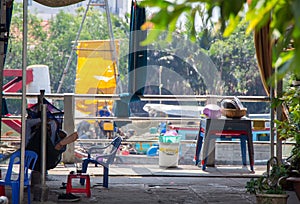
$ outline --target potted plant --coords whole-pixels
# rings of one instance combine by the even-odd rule
[[[273,157],[267,161],[267,172],[264,173],[261,177],[257,178],[251,178],[251,180],[246,183],[246,191],[251,194],[253,194],[256,196],[256,200],[258,204],[272,203],[273,204],[286,204],[287,202],[288,196],[285,191],[280,184],[281,180],[287,176],[287,169],[282,165],[278,163],[278,159],[275,157]]]
[[[285,167],[287,170],[287,181],[292,182],[294,186],[294,190],[296,193],[299,200],[300,200],[300,85],[292,85],[287,88],[281,98],[274,103],[277,105],[284,105],[286,108],[287,118],[282,121],[275,120],[277,130],[278,134],[281,139],[289,140],[293,143],[293,147],[290,156],[286,159],[285,163]]]

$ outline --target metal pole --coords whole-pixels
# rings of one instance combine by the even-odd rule
[[[274,149],[274,140],[275,136],[274,131],[274,108],[272,107],[270,107],[270,138],[271,136],[270,141],[270,158],[274,156],[275,155],[274,152],[275,152]],[[270,87],[270,100],[272,101],[274,97],[274,91],[272,87]]]
[[[46,104],[42,104],[42,109],[41,113],[42,119],[42,125],[41,144],[41,184],[41,194],[40,201],[46,201],[48,200],[48,196],[49,188],[46,184],[46,163],[47,159],[46,157],[47,133],[47,115],[46,110],[47,112],[47,106]]]
[[[279,162],[282,162],[282,141],[279,136],[278,132],[277,131],[276,144],[276,157],[278,158]],[[277,98],[281,98],[282,96],[282,94],[283,84],[281,79],[279,82],[278,80],[277,87]],[[281,105],[277,107],[276,112],[277,120],[281,121],[283,120],[282,113],[283,115],[283,110]]]
[[[3,92],[2,94],[3,88],[3,71],[4,67],[5,49],[5,39],[4,39],[7,34],[6,29],[6,0],[1,0],[1,18],[0,27],[1,31],[0,36],[0,78],[1,76],[0,83],[0,114],[1,120],[2,122],[2,109],[3,103],[2,105]],[[0,136],[3,136],[2,135],[1,128],[1,121],[0,123]],[[1,140],[1,137],[0,138]]]
[[[45,185],[46,177],[46,150],[47,132],[47,116],[46,112],[47,106],[48,105],[44,104],[42,106],[42,132],[41,137],[42,135],[41,142],[41,168],[42,166],[41,171],[42,171],[41,174],[42,175],[41,180],[41,185],[43,186]]]
[[[159,95],[162,95],[162,66],[159,66]],[[160,101],[160,105],[162,103],[161,99]]]
[[[117,70],[119,66],[118,63],[116,48],[114,36],[113,31],[112,25],[111,21],[110,12],[108,1],[109,0],[104,0],[105,2],[105,6],[107,21],[109,33],[110,39],[110,50],[112,50],[112,59],[116,64],[117,65],[114,68],[115,79],[117,83],[118,81],[118,77]],[[119,88],[122,89],[122,87]],[[121,92],[123,91],[121,90],[120,90]]]
[[[19,203],[23,203],[24,191],[24,169],[25,157],[26,127],[26,123],[25,119],[26,111],[26,80],[27,54],[27,37],[28,29],[27,25],[28,21],[28,0],[24,0],[23,3],[23,41],[22,48],[23,46],[22,53],[22,114],[21,119],[22,123],[21,134],[21,145],[20,149],[21,149],[20,170],[20,185],[19,190],[20,188],[19,195],[20,195],[19,199]]]
[[[87,3],[87,7],[86,9],[81,23],[75,39],[74,45],[73,45],[71,50],[70,57],[69,56],[68,61],[66,67],[64,69],[62,77],[60,81],[59,80],[59,85],[57,91],[58,94],[61,90],[62,85],[66,75],[71,63],[75,48],[77,45],[77,43],[79,39],[83,25],[84,21],[85,21],[87,12],[88,12],[91,1],[92,0],[89,0],[88,5]]]

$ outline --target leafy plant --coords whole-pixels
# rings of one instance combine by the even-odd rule
[[[299,171],[300,173],[300,87],[298,86],[294,87],[290,85],[285,91],[283,95],[280,99],[273,102],[273,104],[277,106],[279,105],[283,105],[286,107],[286,111],[288,115],[287,119],[282,121],[276,120],[277,128],[278,134],[281,139],[289,139],[294,142],[294,146],[291,152],[291,156],[287,158],[287,162],[286,167],[291,175],[298,171],[298,176],[300,176]]]
[[[176,31],[177,26],[182,19],[182,14],[185,14],[191,18],[191,26],[188,31],[190,35],[190,40],[196,41],[195,35],[198,28],[197,17],[199,13],[203,12],[201,8],[206,7],[207,21],[211,20],[216,22],[214,28],[220,28],[221,33],[226,37],[233,33],[240,21],[245,21],[249,23],[245,33],[249,34],[253,31],[258,30],[269,23],[271,18],[270,28],[270,32],[276,40],[276,46],[273,46],[273,54],[272,58],[274,66],[279,68],[277,75],[282,79],[287,73],[293,73],[300,77],[300,70],[298,66],[300,63],[300,36],[299,9],[300,1],[296,0],[272,0],[266,1],[252,0],[242,1],[234,0],[230,1],[226,0],[185,0],[179,1],[155,0],[143,0],[140,5],[147,7],[156,9],[150,21],[154,24],[154,29],[150,31],[145,44],[155,41],[163,30],[167,30],[171,32],[166,39],[170,40],[172,32]]]
[[[280,183],[283,178],[286,178],[287,174],[287,169],[282,165],[278,163],[278,159],[276,157],[272,157],[272,158],[268,160],[267,167],[267,172],[265,172],[261,177],[254,179],[256,178],[251,178],[246,184],[245,189],[246,187],[246,192],[257,195],[258,194],[284,194],[286,193],[284,189],[282,187]]]

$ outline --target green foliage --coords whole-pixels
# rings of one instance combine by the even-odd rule
[[[246,184],[245,189],[246,187],[246,192],[257,195],[258,194],[286,194],[285,190],[281,187],[280,183],[281,179],[286,177],[287,175],[287,170],[283,165],[279,165],[276,157],[270,158],[267,164],[268,165],[267,172],[264,173],[261,177],[257,178],[251,178]]]
[[[297,143],[300,143],[300,126],[299,128],[300,120],[300,87],[296,87],[290,86],[285,91],[283,95],[280,99],[275,99],[273,103],[274,106],[284,105],[286,108],[288,115],[288,119],[282,121],[274,120],[277,125],[277,130],[279,134],[282,139],[294,138]]]
[[[82,7],[77,10],[76,14],[72,14],[61,11],[54,17],[47,22],[42,22],[36,15],[29,12],[28,17],[28,44],[27,63],[28,65],[39,64],[44,64],[49,66],[51,85],[52,92],[56,92],[60,80],[72,49],[75,46],[73,44],[80,26],[85,9]],[[22,4],[18,3],[14,3],[13,17],[12,17],[10,41],[6,61],[5,68],[20,69],[22,66],[22,29],[23,24],[22,19]],[[80,40],[104,40],[109,39],[106,15],[101,12],[91,7],[84,22],[82,31],[80,35]],[[76,55],[74,55],[70,66],[62,87],[61,92],[66,93],[73,93],[75,88],[76,63]],[[112,23],[114,34],[116,39],[120,39],[127,38],[128,34],[128,23],[121,19],[115,16],[112,16]]]
[[[220,21],[221,29],[224,30],[226,26],[228,20],[234,21],[233,25],[236,25],[238,18],[240,10],[244,9],[244,1],[236,0],[229,1],[223,0],[214,1],[204,0],[185,0],[178,3],[177,1],[155,0],[144,0],[141,2],[141,6],[159,8],[159,11],[155,13],[155,14],[151,20],[155,25],[155,29],[159,30],[161,31],[151,31],[148,38],[144,43],[148,43],[154,41],[163,30],[169,30],[171,33],[175,31],[177,22],[181,20],[182,14],[186,14],[192,17],[192,23],[193,27],[190,28],[189,33],[191,33],[191,40],[195,41],[196,30],[195,17],[201,13],[204,6],[207,11],[208,19],[213,17],[213,10],[220,10]],[[228,26],[229,28],[233,26]],[[170,33],[169,37],[172,35]]]
[[[279,135],[281,139],[290,139],[295,142],[290,156],[287,160],[290,164],[288,168],[290,172],[295,171],[300,172],[300,87],[298,86],[294,87],[292,86],[288,86],[283,95],[280,99],[276,99],[273,103],[274,106],[277,107],[280,105],[285,105],[283,106],[287,108],[288,118],[282,121],[277,120],[273,121],[276,123],[278,135]]]
[[[163,30],[169,30],[172,34],[176,29],[176,25],[181,19],[180,17],[184,14],[189,16],[195,19],[196,13],[199,14],[199,8],[206,8],[208,19],[214,19],[214,11],[219,11],[218,21],[216,24],[225,37],[230,36],[236,29],[240,21],[244,21],[249,23],[246,32],[248,34],[255,30],[259,29],[266,24],[272,19],[270,26],[272,36],[276,39],[276,44],[273,48],[273,54],[272,58],[273,62],[273,67],[279,68],[277,75],[281,80],[287,73],[291,72],[300,77],[300,70],[298,66],[300,63],[300,12],[300,1],[296,0],[250,0],[248,5],[246,1],[234,0],[184,0],[179,2],[175,1],[170,2],[165,0],[143,0],[141,4],[146,7],[154,8],[158,8],[158,11],[156,12],[151,20],[155,25],[155,31],[151,31],[148,37],[144,43],[146,44],[155,41]],[[190,27],[189,32],[191,36],[190,39],[194,42],[196,33],[194,31],[198,29]],[[197,24],[192,23],[195,28]],[[289,48],[289,52],[285,51]]]
[[[6,58],[6,68],[16,68],[20,69],[22,66],[22,45],[23,41],[22,40],[23,24],[22,17],[23,19],[22,12],[22,5],[15,3],[14,7],[12,20],[11,25],[10,39],[9,43],[8,52]],[[33,60],[30,56],[34,51],[34,50],[38,48],[43,41],[45,41],[47,34],[43,29],[41,25],[41,20],[37,18],[38,17],[29,13],[28,18],[28,53],[29,59],[28,57],[28,62],[35,65],[35,56]],[[39,53],[38,55],[42,60],[43,56],[43,53]]]
[[[245,31],[248,25],[240,23],[235,32],[227,38],[220,37],[215,39],[211,44],[210,48],[207,53],[215,64],[218,70],[221,74],[222,83],[222,90],[220,94],[227,95],[246,95],[257,96],[266,95],[261,80],[256,61],[255,54],[255,50],[253,42],[253,36],[245,35]],[[247,105],[248,113],[266,112],[267,108],[267,104],[259,103],[250,103]]]
[[[159,38],[154,46],[154,50],[167,50],[168,52],[180,57],[194,67],[200,72],[207,72],[214,65],[211,60],[207,57],[203,60],[203,55],[208,55],[217,66],[222,75],[222,82],[217,82],[212,86],[217,87],[216,83],[225,83],[223,84],[218,84],[222,89],[222,94],[227,95],[264,95],[264,91],[262,87],[254,55],[255,53],[252,36],[244,35],[248,24],[241,24],[237,28],[228,38],[224,38],[221,34],[212,27],[212,20],[207,17],[205,7],[199,6],[190,12],[194,12],[193,16],[185,15],[189,20],[180,25],[181,29],[176,31],[176,35],[173,35],[171,41],[168,42],[163,39],[170,37],[170,33],[160,32]],[[75,15],[63,12],[61,12],[50,20],[47,27],[41,25],[42,21],[33,14],[29,14],[31,19],[29,29],[30,36],[29,41],[28,60],[28,64],[45,64],[49,66],[50,72],[52,92],[56,92],[57,88],[73,46],[74,41],[84,13],[84,7],[78,9]],[[88,13],[80,36],[80,40],[109,39],[107,24],[105,15],[92,7]],[[14,12],[12,27],[12,36],[6,66],[12,68],[21,68],[22,63],[21,59],[22,41],[20,37],[20,32],[14,32],[22,29],[22,8],[21,4],[16,4]],[[126,81],[125,77],[127,73],[127,55],[121,55],[128,52],[128,37],[129,27],[127,22],[115,16],[111,16],[115,39],[121,39],[122,46],[120,51],[121,57],[119,63],[119,69],[121,80]],[[74,85],[76,69],[76,56],[74,56],[63,84],[61,92],[66,93],[70,93],[74,92]],[[168,3],[164,1],[159,1],[162,2],[161,7],[165,8],[171,5],[175,5],[178,3]],[[199,27],[195,30],[196,22],[194,21],[196,12],[201,22],[196,25]],[[247,109],[252,112],[259,110],[264,110],[265,108],[252,107]],[[190,39],[195,34],[195,43],[182,39]],[[200,80],[196,80],[192,84],[199,84]],[[151,1],[154,5],[157,1]],[[209,77],[213,80],[215,76]],[[192,33],[189,30],[195,29]]]
[[[215,73],[214,68],[220,73],[221,80],[215,81],[213,80],[218,79],[215,75],[209,76],[210,80],[209,84],[212,84],[213,89],[207,90],[207,94],[232,95],[243,95],[260,96],[266,94],[262,84],[255,57],[255,50],[252,36],[244,34],[247,27],[246,23],[241,23],[233,34],[226,39],[211,27],[211,22],[206,19],[204,9],[199,14],[199,19],[201,19],[201,23],[196,34],[196,42],[194,43],[188,40],[191,34],[188,31],[192,24],[189,20],[180,25],[180,27],[173,35],[171,41],[164,40],[167,36],[166,32],[162,32],[154,44],[153,42],[150,46],[154,45],[156,50],[162,50],[167,48],[169,52],[179,56],[194,67],[201,73]],[[268,103],[250,103],[246,105],[249,113],[265,113],[268,109]],[[207,60],[203,55],[207,55],[209,60]]]
[[[246,186],[246,192],[257,195],[258,194],[285,194],[285,191],[280,186],[272,187],[268,185],[266,178],[262,177],[260,177],[256,179],[252,178],[247,182],[245,188]]]

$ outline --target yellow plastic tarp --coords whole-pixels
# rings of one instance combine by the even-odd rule
[[[75,86],[75,94],[111,94],[115,93],[116,85],[116,75],[117,77],[116,69],[117,71],[116,64],[113,60],[113,52],[110,48],[110,40],[95,40],[91,41],[79,41],[77,48],[77,65]],[[84,99],[80,100],[76,100],[76,110],[86,114],[93,115],[105,105],[112,106],[113,101],[95,100],[91,100]],[[118,41],[115,41],[116,49],[118,55],[119,49],[119,45]]]

